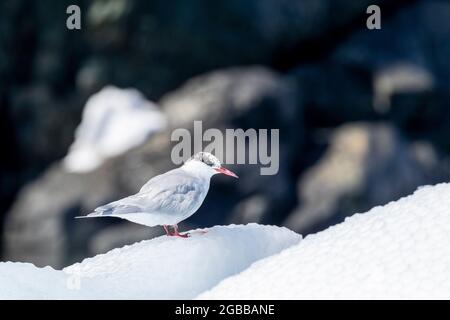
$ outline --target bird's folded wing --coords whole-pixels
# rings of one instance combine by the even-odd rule
[[[196,179],[182,174],[165,174],[163,179],[152,179],[142,188],[140,192],[136,194],[105,205],[97,208],[93,213],[87,216],[107,216],[120,215],[143,212],[148,213],[169,214],[181,214],[192,210],[201,203],[205,194],[203,185]]]

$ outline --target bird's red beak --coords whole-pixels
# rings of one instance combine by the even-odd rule
[[[229,170],[223,167],[218,167],[220,168],[215,168],[215,172],[216,171],[222,174],[223,174],[237,178],[239,178],[236,174]]]

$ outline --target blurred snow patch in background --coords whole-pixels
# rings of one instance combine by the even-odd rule
[[[117,156],[136,146],[143,144],[150,135],[165,128],[167,121],[164,115],[154,103],[146,99],[137,89],[120,89],[113,86],[107,86],[89,98],[83,111],[82,120],[75,133],[75,140],[64,160],[65,169],[70,172],[87,172],[93,170],[102,164],[105,159]]]

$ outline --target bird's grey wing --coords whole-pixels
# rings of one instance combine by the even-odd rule
[[[149,181],[141,190],[139,194],[147,195],[151,202],[146,204],[146,211],[150,212],[154,211],[160,214],[179,214],[188,213],[193,210],[194,211],[200,206],[204,199],[209,188],[209,181],[201,180],[187,173],[181,169],[174,169]]]
[[[188,215],[196,211],[203,201],[208,190],[204,184],[195,179],[187,179],[181,183],[169,183],[170,187],[166,187],[162,189],[153,197],[154,211],[166,215]]]
[[[113,215],[136,213],[143,212],[143,209],[141,195],[137,194],[112,202],[97,208],[91,213],[84,217],[114,216]]]
[[[179,168],[177,168],[156,176],[152,178],[146,183],[143,185],[139,191],[139,193],[147,192],[152,190],[153,189],[158,189],[159,186],[162,180],[169,179],[172,177],[181,177],[186,176],[186,173],[182,170]]]
[[[209,184],[202,181],[187,174],[179,169],[176,169],[155,177],[145,184],[137,194],[118,200],[97,208],[89,217],[123,215],[143,212],[167,215],[189,213],[196,210],[201,205],[208,190]]]

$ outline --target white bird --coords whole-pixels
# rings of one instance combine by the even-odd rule
[[[219,173],[238,178],[236,174],[221,166],[220,162],[216,157],[209,153],[205,152],[199,152],[187,160],[182,166],[152,178],[143,186],[138,193],[96,208],[93,213],[75,218],[112,217],[116,217],[128,220],[132,222],[148,226],[153,226],[162,225],[167,235],[170,236],[189,237],[189,234],[179,234],[177,224],[194,214],[199,208],[203,202],[209,189],[210,180],[213,175]],[[170,231],[170,225],[174,231]]]

